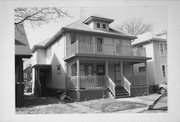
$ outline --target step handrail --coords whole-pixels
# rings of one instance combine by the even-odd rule
[[[115,93],[115,89],[116,85],[111,78],[107,75],[106,74],[107,80],[107,86],[110,91],[115,99],[115,95],[117,95]]]
[[[122,76],[122,86],[125,88],[129,95],[131,95],[131,85],[132,85],[128,79],[123,75]]]

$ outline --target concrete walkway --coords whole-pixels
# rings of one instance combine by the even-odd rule
[[[150,94],[152,95],[142,96],[135,97],[129,98],[125,98],[117,99],[115,100],[122,101],[126,101],[140,103],[148,105],[147,106],[147,107],[133,109],[121,111],[115,112],[116,113],[137,113],[147,110],[149,106],[150,105],[161,95],[159,94]]]

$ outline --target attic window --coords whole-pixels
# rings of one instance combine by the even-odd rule
[[[97,28],[100,28],[100,23],[96,23]]]
[[[103,29],[106,29],[106,24],[103,24]]]

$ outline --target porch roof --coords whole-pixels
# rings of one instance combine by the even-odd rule
[[[37,65],[33,65],[32,68],[36,68],[45,69],[50,69],[51,67],[51,65],[49,64],[35,64]]]
[[[108,55],[92,54],[79,53],[75,53],[75,54],[69,57],[64,58],[65,61],[67,62],[77,58],[80,59],[84,60],[97,61],[107,61],[105,60],[110,61],[118,61],[122,60],[120,61],[125,61],[137,63],[144,62],[147,60],[148,60],[152,59],[150,57],[146,57],[132,56],[120,56]]]

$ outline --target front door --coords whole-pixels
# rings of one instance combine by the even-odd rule
[[[117,85],[120,85],[121,83],[121,71],[120,64],[114,64],[115,74],[115,81]]]
[[[97,65],[97,75],[105,75],[105,65]]]

